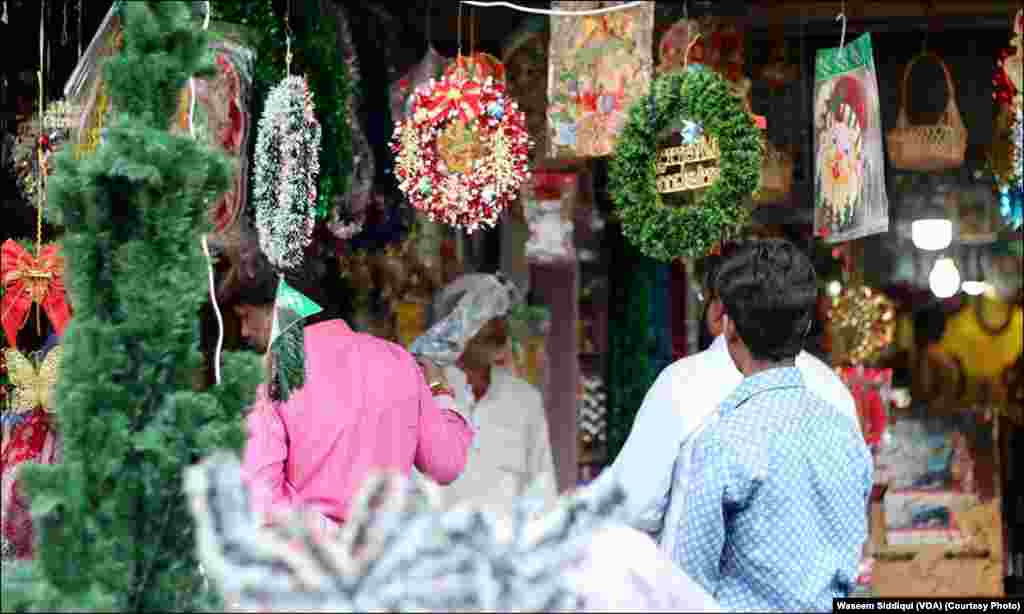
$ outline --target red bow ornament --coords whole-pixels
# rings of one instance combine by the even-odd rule
[[[66,299],[66,292],[63,280],[64,264],[58,245],[50,244],[43,247],[38,258],[34,257],[19,244],[9,239],[3,243],[0,253],[2,257],[0,264],[0,275],[5,291],[0,302],[0,319],[10,347],[16,347],[17,333],[24,327],[33,303],[37,303],[46,313],[58,334],[62,335],[72,315]]]
[[[435,82],[433,88],[420,94],[419,107],[415,113],[416,121],[441,122],[447,117],[457,117],[468,124],[481,113],[481,97],[482,91],[481,84],[458,73],[451,76],[446,76]]]

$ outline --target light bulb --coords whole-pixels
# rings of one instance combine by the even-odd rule
[[[827,293],[833,298],[837,297],[841,294],[842,290],[842,286],[841,282],[837,280],[832,280],[827,286]]]
[[[948,298],[954,296],[960,288],[961,282],[960,274],[953,259],[948,257],[944,257],[937,260],[929,276],[929,281],[930,287],[934,295],[939,298]]]
[[[951,244],[953,231],[952,222],[947,219],[932,218],[912,221],[911,229],[912,241],[917,248],[928,251],[937,251],[945,249]]]
[[[970,296],[977,296],[983,294],[989,287],[988,283],[981,281],[964,281],[961,286],[963,291]]]

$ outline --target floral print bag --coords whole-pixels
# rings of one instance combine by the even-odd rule
[[[626,121],[629,106],[649,91],[652,73],[654,3],[645,3],[637,8],[600,14],[568,17],[551,17],[551,35],[548,70],[547,138],[550,158],[571,159],[609,156]],[[614,6],[623,2],[595,1],[554,1],[551,9],[578,12]]]

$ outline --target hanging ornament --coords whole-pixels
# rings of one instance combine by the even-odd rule
[[[53,413],[52,391],[57,381],[62,352],[62,348],[57,346],[47,354],[37,367],[29,358],[12,348],[8,348],[3,352],[9,371],[10,380],[13,385],[12,402],[12,411],[19,414],[25,414],[39,408]]]
[[[578,429],[581,443],[587,446],[606,443],[607,439],[607,406],[603,380],[599,377],[583,376],[581,386],[578,419]]]
[[[25,326],[33,302],[38,304],[50,319],[58,334],[63,334],[71,316],[63,281],[64,263],[57,244],[44,245],[36,258],[15,241],[9,239],[1,246],[0,278],[3,284],[4,292],[0,302],[0,319],[10,347],[16,347],[17,334]]]
[[[527,164],[531,142],[526,131],[524,115],[507,95],[503,84],[489,77],[482,82],[472,79],[464,70],[456,70],[416,92],[409,118],[397,124],[390,146],[396,158],[396,173],[400,188],[415,208],[425,213],[431,221],[439,221],[472,232],[482,226],[494,226],[499,216],[515,198],[521,185],[529,176]]]
[[[321,128],[315,117],[312,96],[304,77],[288,76],[269,92],[263,114],[259,122],[256,148],[253,198],[256,209],[256,222],[261,248],[271,263],[280,270],[296,269],[301,265],[305,248],[311,241],[316,215],[317,184],[321,138]]]
[[[878,358],[882,351],[892,342],[895,331],[895,306],[885,295],[865,286],[853,286],[845,289],[838,297],[834,298],[828,319],[829,335],[833,350],[833,363],[837,365],[865,365]]]

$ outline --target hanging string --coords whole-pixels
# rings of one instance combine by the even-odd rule
[[[577,16],[598,15],[635,8],[645,4],[647,2],[639,1],[598,9],[582,11],[574,11],[552,10],[540,9],[518,5],[510,2],[497,1],[495,2],[488,2],[472,0],[460,0],[460,10],[462,4],[468,4],[473,6],[489,8],[490,7],[504,7],[526,13],[538,14],[552,16]]]
[[[63,7],[63,21],[62,38],[61,45],[65,47],[68,43],[69,38],[68,31],[68,0],[65,0]]]
[[[221,379],[221,362],[220,358],[223,346],[224,336],[224,326],[223,317],[218,304],[216,296],[215,283],[215,276],[212,257],[209,249],[207,236],[203,234],[201,241],[204,254],[207,260],[208,266],[209,290],[210,298],[218,325],[218,336],[217,343],[215,347],[214,362],[215,383],[220,385]]]
[[[845,40],[847,24],[847,18],[845,14],[845,0],[843,0],[840,13],[836,16],[836,21],[841,23],[841,36],[839,48],[841,54],[845,46]]]
[[[46,174],[44,164],[43,136],[46,135],[44,122],[45,106],[46,106],[44,73],[46,56],[45,52],[47,48],[45,35],[46,7],[45,0],[43,0],[40,10],[40,26],[39,67],[37,71],[38,91],[38,121],[40,137],[35,144],[36,150],[36,161],[39,169],[40,183],[37,193],[37,222],[36,245],[36,258],[41,258],[43,210],[45,203],[46,181]],[[41,323],[40,302],[35,300],[37,336],[42,336]]]
[[[77,59],[81,61],[82,51],[83,27],[83,17],[84,9],[83,0],[78,0],[78,14],[77,37]]]
[[[433,4],[433,0],[428,0],[428,11],[426,17],[426,37],[428,44],[428,48],[432,47],[432,20]]]
[[[458,44],[457,53],[457,62],[461,59],[462,53],[462,35],[463,13],[463,5],[464,3],[460,0],[458,14],[457,39],[458,37],[457,46]]]
[[[209,249],[207,235],[202,235],[201,240],[202,248],[207,261],[210,299],[218,326],[218,337],[214,354],[214,365],[215,383],[219,385],[221,381],[221,356],[224,338],[224,320],[216,296],[216,288],[214,262]],[[193,76],[190,80],[191,100],[188,120],[190,136],[195,139],[194,122],[194,116],[196,105],[196,94],[195,79]],[[205,4],[206,15],[204,19],[203,30],[207,31],[209,27],[212,9],[211,2],[207,0]]]

